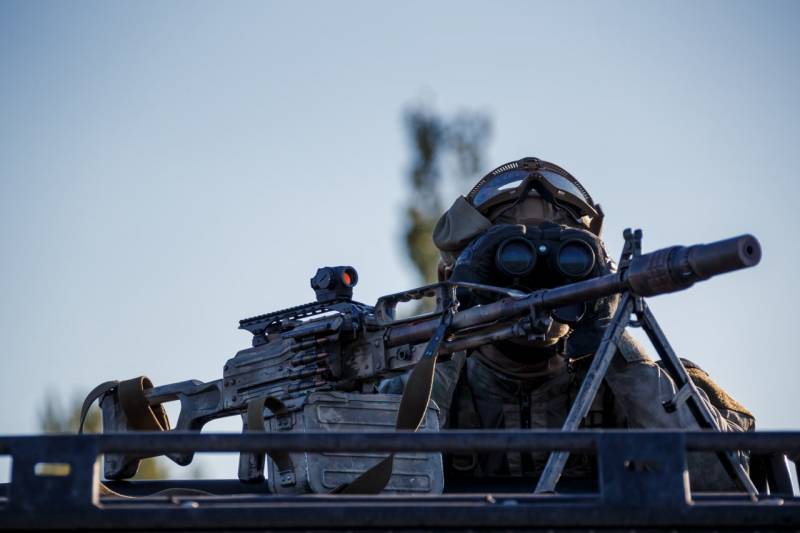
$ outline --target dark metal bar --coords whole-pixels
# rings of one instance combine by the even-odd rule
[[[0,489],[0,529],[167,529],[206,530],[308,528],[505,528],[533,529],[622,528],[629,531],[639,528],[785,529],[796,530],[800,520],[800,499],[796,496],[761,496],[756,501],[736,494],[689,495],[684,484],[684,448],[701,451],[737,448],[766,452],[800,453],[800,431],[755,433],[584,430],[572,433],[557,431],[449,431],[438,433],[383,432],[379,433],[286,433],[266,434],[126,433],[121,434],[0,437],[0,448],[13,456],[14,472],[5,497]],[[488,487],[477,494],[408,496],[275,495],[263,493],[263,486],[219,495],[153,495],[136,498],[104,497],[97,496],[96,455],[106,450],[213,451],[313,450],[352,451],[513,450],[549,448],[577,451],[595,448],[600,466],[599,492],[555,495],[501,494]],[[68,462],[74,467],[72,475],[61,478],[36,477],[32,466],[38,462]],[[187,483],[206,490],[223,487],[224,483],[207,483],[203,486]],[[174,487],[184,487],[184,482],[176,481]],[[129,484],[116,483],[121,490]]]
[[[458,338],[443,342],[439,350],[440,354],[445,354],[475,348],[491,343],[511,338],[524,336],[527,333],[519,322],[514,322],[503,327],[490,329],[490,328],[481,333],[473,332],[463,338]]]
[[[263,530],[319,528],[323,530],[346,529],[382,530],[386,528],[410,528],[427,531],[433,528],[488,528],[492,530],[514,528],[526,531],[551,531],[555,527],[570,529],[623,528],[627,530],[653,531],[658,528],[675,531],[676,526],[708,528],[715,531],[727,529],[797,530],[798,506],[750,506],[739,504],[712,504],[688,508],[682,513],[674,513],[650,507],[604,507],[598,504],[567,503],[556,501],[531,501],[518,497],[493,497],[489,500],[485,495],[468,502],[452,502],[444,498],[429,502],[421,498],[409,499],[371,497],[363,501],[354,500],[346,504],[337,499],[323,498],[298,498],[292,501],[261,501],[205,502],[202,498],[186,499],[173,503],[144,503],[84,509],[80,512],[60,510],[36,515],[20,514],[3,518],[0,529],[109,529],[120,530],[140,529],[212,531],[240,529]]]
[[[779,451],[788,453],[800,446],[800,431],[728,432],[700,431],[686,432],[687,451],[712,451],[730,449],[744,449],[754,452],[760,452]]]
[[[640,301],[641,309],[637,310],[637,314],[648,337],[658,353],[667,371],[679,389],[687,388],[689,394],[685,401],[687,406],[701,428],[720,430],[708,405],[704,402],[682,363],[674,351],[654,316],[644,301]],[[717,454],[725,469],[738,485],[752,495],[756,495],[758,491],[739,459],[738,454],[733,450],[724,450]]]
[[[669,510],[650,505],[609,506],[598,500],[528,495],[494,495],[478,494],[467,498],[450,496],[422,497],[341,496],[220,498],[216,497],[151,498],[139,500],[103,500],[101,507],[89,506],[78,509],[57,509],[36,513],[18,509],[9,513],[0,511],[0,529],[106,529],[123,530],[142,529],[212,531],[242,529],[263,530],[320,528],[325,530],[346,529],[377,530],[407,528],[430,530],[434,528],[474,529],[478,528],[550,531],[557,528],[573,531],[577,529],[622,528],[628,531],[645,531],[701,528],[717,531],[729,529],[741,530],[796,531],[800,517],[800,506],[786,502],[781,505],[771,501],[763,504],[722,497]]]
[[[530,311],[532,305],[545,309],[583,302],[623,291],[624,285],[618,273],[603,276],[561,287],[533,292],[523,298],[505,298],[496,302],[467,309],[456,314],[453,319],[452,330],[457,330],[502,319],[507,320]],[[385,343],[387,347],[391,347],[422,342],[430,338],[439,323],[438,315],[416,322],[387,328]]]
[[[624,292],[610,325],[606,329],[600,344],[564,423],[561,431],[568,432],[573,432],[577,430],[581,422],[588,412],[596,396],[605,375],[618,349],[616,344],[629,322],[633,306],[633,301],[630,293]],[[553,492],[569,456],[569,451],[559,450],[551,453],[535,489],[536,493]]]
[[[402,431],[361,433],[355,432],[321,432],[250,434],[179,432],[135,432],[77,435],[22,436],[0,437],[0,449],[13,456],[15,451],[30,448],[55,450],[67,447],[101,453],[114,451],[150,453],[179,452],[295,451],[321,452],[328,451],[398,451],[543,451],[552,450],[589,451],[595,449],[598,441],[603,435],[648,434],[656,438],[683,433],[688,451],[712,451],[730,449],[745,449],[760,453],[778,452],[793,454],[800,454],[800,431],[725,433],[710,431],[685,432],[669,430],[583,430],[567,433],[558,430],[514,431],[485,430],[481,431],[447,430],[434,433]]]
[[[629,290],[635,296],[650,296],[687,288],[693,283],[720,274],[754,266],[759,262],[761,254],[758,241],[749,234],[721,241],[688,247],[669,247],[633,257],[627,272],[609,274],[568,285],[533,292],[523,298],[505,298],[494,303],[478,306],[459,312],[454,318],[452,326],[454,330],[502,319],[508,319],[528,311],[532,305],[547,309],[588,301]],[[433,316],[407,324],[391,326],[387,329],[385,339],[387,347],[424,342],[434,333],[439,320]],[[671,258],[685,253],[685,260],[672,264]]]
[[[224,452],[305,451],[310,452],[343,451],[359,452],[366,451],[466,451],[476,449],[491,451],[512,450],[547,450],[557,448],[564,448],[576,451],[589,451],[596,447],[595,435],[591,433],[569,435],[557,432],[549,432],[533,436],[527,432],[494,432],[468,431],[428,433],[416,433],[409,431],[363,433],[351,432],[334,433],[327,432],[244,434],[199,434],[191,432],[134,432],[71,436],[23,437],[14,438],[12,449],[33,446],[40,439],[46,439],[57,447],[79,439],[87,449],[95,448],[97,453],[114,452],[124,452],[148,454],[160,454],[168,452]]]

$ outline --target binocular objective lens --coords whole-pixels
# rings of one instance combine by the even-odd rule
[[[495,260],[496,265],[501,272],[510,277],[521,277],[527,275],[533,270],[536,260],[536,253],[531,243],[523,238],[512,238],[502,243],[498,248]]]
[[[589,244],[580,240],[571,240],[562,244],[558,252],[557,259],[557,265],[562,274],[568,277],[577,278],[583,277],[589,274],[593,269],[595,262],[595,256],[594,252]]]

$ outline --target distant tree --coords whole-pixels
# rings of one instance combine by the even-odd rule
[[[404,125],[408,136],[411,159],[408,174],[409,198],[404,214],[406,251],[420,278],[421,283],[430,283],[436,281],[436,270],[439,254],[431,239],[435,224],[445,207],[442,196],[444,186],[448,181],[463,184],[470,180],[476,180],[479,173],[485,169],[485,153],[491,130],[491,121],[485,113],[471,111],[460,111],[449,117],[444,116],[424,104],[409,107],[404,113]]]
[[[44,402],[39,410],[38,420],[39,429],[44,433],[76,433],[78,429],[83,398],[80,394],[73,394],[71,398],[65,402],[56,394],[51,391],[46,395]],[[148,458],[141,461],[135,479],[163,479],[169,477],[169,471],[162,458]],[[84,428],[84,433],[99,433],[101,429],[101,413],[97,407],[92,406],[87,413]]]

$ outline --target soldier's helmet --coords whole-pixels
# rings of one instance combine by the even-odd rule
[[[533,157],[528,157],[498,166],[479,180],[466,196],[460,196],[438,221],[433,232],[434,243],[441,252],[440,279],[467,244],[494,224],[522,224],[531,225],[550,222],[587,230],[599,237],[601,232],[604,215],[601,208],[576,178],[558,165]]]

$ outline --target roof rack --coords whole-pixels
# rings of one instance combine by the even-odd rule
[[[739,528],[800,528],[800,496],[788,474],[797,470],[783,455],[800,458],[800,431],[735,433],[661,431],[583,430],[570,433],[555,431],[443,431],[436,433],[371,432],[367,433],[319,433],[207,434],[179,432],[0,437],[0,454],[12,456],[12,481],[0,486],[0,529],[127,529],[224,530],[237,528],[372,529],[399,528],[481,528],[529,529],[624,528],[628,530],[662,528],[735,529]],[[381,495],[374,496],[316,495],[290,496],[268,494],[265,484],[249,485],[233,481],[103,482],[112,488],[136,497],[100,496],[98,457],[106,452],[126,452],[153,455],[171,452],[239,452],[296,451],[318,452],[467,451],[551,451],[590,452],[596,454],[598,470],[596,490],[574,493],[533,494],[535,480],[519,480],[513,485],[486,484],[468,493],[415,496]],[[731,450],[748,449],[756,462],[774,467],[751,472],[760,493],[753,498],[743,493],[692,493],[686,471],[686,452]],[[213,495],[135,495],[166,487],[197,488]],[[59,464],[64,468],[41,469],[40,464]]]

